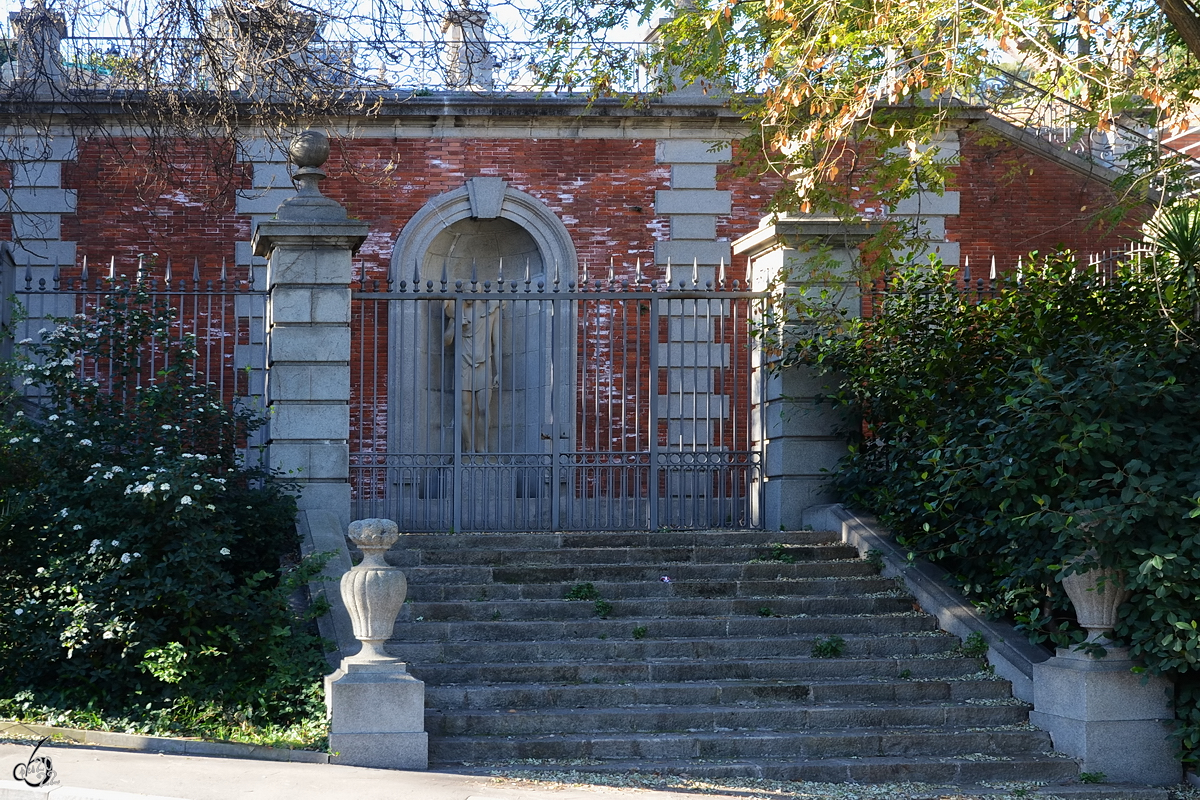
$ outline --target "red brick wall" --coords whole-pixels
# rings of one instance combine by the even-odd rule
[[[93,270],[99,261],[107,267],[110,257],[117,257],[117,271],[132,274],[139,254],[157,254],[154,274],[160,275],[168,257],[173,261],[173,278],[191,278],[194,259],[199,258],[203,280],[218,278],[222,258],[233,271],[235,242],[249,240],[249,220],[235,214],[235,191],[249,186],[249,172],[232,164],[228,149],[218,142],[209,147],[191,142],[152,143],[144,139],[109,140],[84,140],[78,144],[78,160],[63,167],[63,187],[77,190],[77,214],[62,217],[62,239],[78,242],[77,259],[86,255]],[[170,164],[164,175],[162,165]]]
[[[567,225],[582,263],[606,271],[611,256],[616,258],[617,275],[633,275],[635,261],[640,258],[647,273],[652,272],[654,241],[667,236],[666,220],[654,215],[654,192],[669,187],[669,168],[654,163],[654,140],[466,139],[359,139],[339,142],[324,170],[333,177],[323,182],[323,191],[346,206],[350,215],[371,222],[371,232],[359,256],[368,278],[385,279],[393,244],[404,224],[433,196],[461,187],[467,179],[479,176],[503,177],[512,188],[528,193],[547,205]],[[349,176],[348,162],[360,176]]]
[[[1118,201],[1113,192],[1104,185],[1010,143],[985,134],[965,132],[962,139],[961,159],[950,188],[960,191],[960,216],[947,218],[947,239],[960,243],[962,256],[969,257],[975,277],[980,275],[976,268],[988,265],[993,254],[1001,271],[1011,269],[1018,259],[1035,250],[1045,253],[1064,248],[1086,254],[1123,247],[1145,213],[1145,208],[1138,209],[1117,226],[1104,219]]]

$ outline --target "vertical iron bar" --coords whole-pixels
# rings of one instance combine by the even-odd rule
[[[452,394],[455,423],[452,436],[454,449],[453,486],[453,530],[458,533],[463,530],[463,511],[464,475],[462,462],[464,455],[462,446],[464,421],[462,410],[462,348],[461,335],[464,310],[461,293],[454,298],[454,320],[455,346],[452,370]]]
[[[660,321],[659,306],[660,302],[670,303],[669,299],[661,302],[657,297],[650,302],[649,349],[649,392],[648,405],[649,409],[648,422],[649,454],[649,529],[656,532],[659,528],[659,463],[660,451],[658,434],[659,420],[658,398],[659,362],[658,354],[659,346],[659,327]],[[670,401],[669,371],[665,395]]]

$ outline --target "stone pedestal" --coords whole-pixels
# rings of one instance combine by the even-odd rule
[[[424,727],[425,695],[423,683],[407,673],[405,662],[398,660],[357,663],[346,659],[341,668],[325,678],[326,701],[330,711],[330,749],[333,763],[367,767],[419,770],[428,769],[428,739]]]
[[[1175,755],[1176,743],[1169,737],[1174,716],[1171,683],[1162,677],[1145,678],[1130,671],[1137,664],[1129,658],[1127,648],[1109,647],[1107,657],[1097,659],[1080,652],[1060,648],[1054,658],[1033,666],[1034,710],[1030,714],[1030,723],[1050,733],[1055,749],[1080,761],[1082,772],[1104,772],[1107,781],[1152,785],[1170,785],[1180,782],[1183,768]]]

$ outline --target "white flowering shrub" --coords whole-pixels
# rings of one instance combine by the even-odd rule
[[[310,622],[292,611],[287,600],[320,566],[299,562],[294,501],[280,482],[239,464],[236,447],[256,422],[235,412],[193,379],[191,343],[171,338],[171,314],[135,287],[116,295],[90,319],[71,319],[34,346],[31,361],[15,367],[40,387],[52,403],[41,413],[17,414],[0,423],[0,698],[20,696],[58,707],[90,707],[124,715],[184,704],[235,717],[280,723],[322,715],[319,684],[325,662]],[[140,371],[138,355],[153,346],[171,366],[150,377]]]

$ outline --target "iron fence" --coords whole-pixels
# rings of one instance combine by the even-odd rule
[[[59,325],[72,320],[95,318],[99,311],[116,298],[138,291],[145,292],[145,308],[170,311],[172,318],[169,328],[172,339],[193,336],[197,355],[189,365],[198,382],[207,385],[228,404],[259,411],[264,410],[266,292],[256,285],[252,268],[245,267],[245,278],[230,277],[225,264],[211,266],[214,277],[206,279],[198,258],[187,277],[174,274],[169,260],[160,276],[150,277],[145,262],[139,259],[133,277],[119,273],[116,259],[110,260],[102,275],[95,275],[85,258],[77,274],[64,276],[60,267],[46,268],[27,265],[17,269],[13,287],[16,309],[9,322],[11,340],[36,362],[35,348]],[[170,366],[170,351],[154,343],[139,353],[138,370],[130,377],[138,386],[155,382],[160,372]],[[113,379],[111,362],[84,359],[79,362],[80,375],[105,385]],[[24,401],[36,404],[43,394],[38,384],[20,382],[18,388]]]
[[[750,409],[763,373],[755,366],[750,327],[767,296],[732,285],[712,288],[651,282],[550,285],[527,279],[495,283],[400,282],[389,291],[362,285],[353,294],[351,434],[351,478],[356,517],[388,516],[409,530],[550,530],[760,527],[763,435]]]
[[[1020,288],[1024,281],[1024,263],[1022,258],[1009,265],[997,265],[994,256],[984,268],[972,267],[969,258],[964,258],[964,264],[951,288],[958,293],[960,299],[969,304],[976,304],[998,296],[1005,288]],[[1102,285],[1119,280],[1122,268],[1138,268],[1156,255],[1155,249],[1147,242],[1133,241],[1126,247],[1107,250],[1076,257],[1074,270],[1077,274],[1097,277]],[[885,313],[891,290],[889,278],[885,276],[860,287],[862,294],[862,316],[871,316]]]

